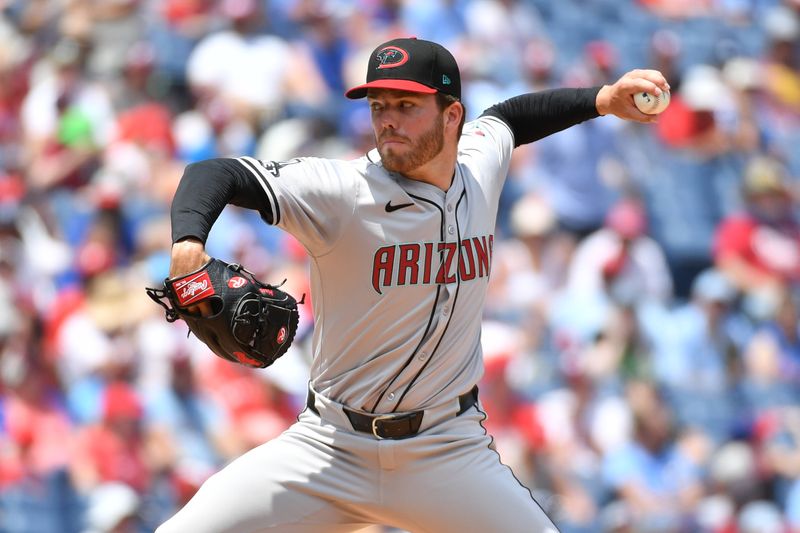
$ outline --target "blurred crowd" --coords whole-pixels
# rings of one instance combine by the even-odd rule
[[[143,288],[160,284],[169,269],[169,202],[187,162],[243,153],[271,161],[297,156],[360,157],[373,143],[366,104],[344,100],[342,90],[363,80],[367,54],[382,40],[411,34],[440,42],[453,51],[461,67],[468,118],[504,98],[536,89],[608,84],[633,67],[658,68],[672,85],[672,103],[655,126],[601,117],[516,150],[501,201],[483,335],[486,371],[480,391],[498,451],[566,533],[619,532],[787,533],[800,530],[800,189],[800,0],[0,0],[0,533],[138,533],[152,530],[188,500],[203,480],[233,458],[283,431],[304,406],[312,324],[310,305],[302,306],[301,330],[291,351],[268,370],[253,371],[217,359],[179,323],[169,325]],[[245,264],[264,280],[286,279],[290,293],[308,292],[307,256],[296,240],[262,223],[256,212],[226,208],[206,244],[210,255]]]

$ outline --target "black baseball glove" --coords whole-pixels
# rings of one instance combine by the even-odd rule
[[[287,351],[297,330],[298,320],[297,302],[293,297],[274,286],[263,283],[240,265],[213,259],[193,273],[165,280],[163,289],[146,288],[146,292],[153,300],[166,309],[167,322],[183,319],[191,331],[217,355],[227,360],[252,367],[263,368],[268,366]],[[211,314],[206,317],[187,309],[207,301],[211,307]]]

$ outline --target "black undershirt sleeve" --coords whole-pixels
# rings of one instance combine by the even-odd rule
[[[261,201],[264,193],[257,181],[240,163],[233,159],[217,158],[190,164],[186,167],[172,202],[171,211],[172,237],[173,243],[190,236],[205,242],[213,225],[226,205],[230,204],[257,210],[268,223],[272,222],[272,215],[267,202]],[[494,116],[508,124],[514,135],[515,147],[532,142],[599,115],[595,106],[596,95],[600,87],[581,89],[556,89],[521,95],[497,104],[484,111],[483,115]]]
[[[173,199],[171,209],[172,243],[187,237],[195,237],[205,243],[212,226],[226,205],[230,204],[259,211],[261,215],[268,223],[272,223],[272,215],[268,202],[262,201],[265,193],[255,178],[245,169],[243,165],[234,159],[220,158],[192,163],[186,167]]]
[[[596,106],[596,97],[601,87],[591,88],[562,88],[529,93],[514,97],[494,105],[483,112],[483,116],[493,116],[508,124],[514,135],[515,147],[535,141],[579,123],[599,116]]]

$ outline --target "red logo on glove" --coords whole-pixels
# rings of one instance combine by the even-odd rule
[[[274,297],[274,291],[270,289],[264,288],[260,288],[259,291],[263,294],[265,294],[272,297],[273,295]]]
[[[234,289],[240,288],[247,284],[247,280],[244,278],[239,276],[235,276],[228,280],[227,284],[229,288]]]
[[[285,341],[287,336],[287,332],[285,327],[282,327],[278,332],[276,339],[276,340],[279,344],[283,344]]]
[[[188,276],[173,283],[173,288],[178,299],[179,305],[183,307],[196,303],[216,293],[215,292],[209,276],[207,272],[205,271],[197,274]]]
[[[237,359],[239,363],[249,366],[253,366],[258,367],[262,366],[262,363],[243,352],[236,351],[231,354]]]

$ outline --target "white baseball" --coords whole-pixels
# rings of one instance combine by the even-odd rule
[[[634,102],[639,110],[646,114],[658,114],[664,111],[668,106],[670,102],[670,93],[667,91],[662,91],[661,95],[659,96],[645,92],[639,92],[634,95]]]

